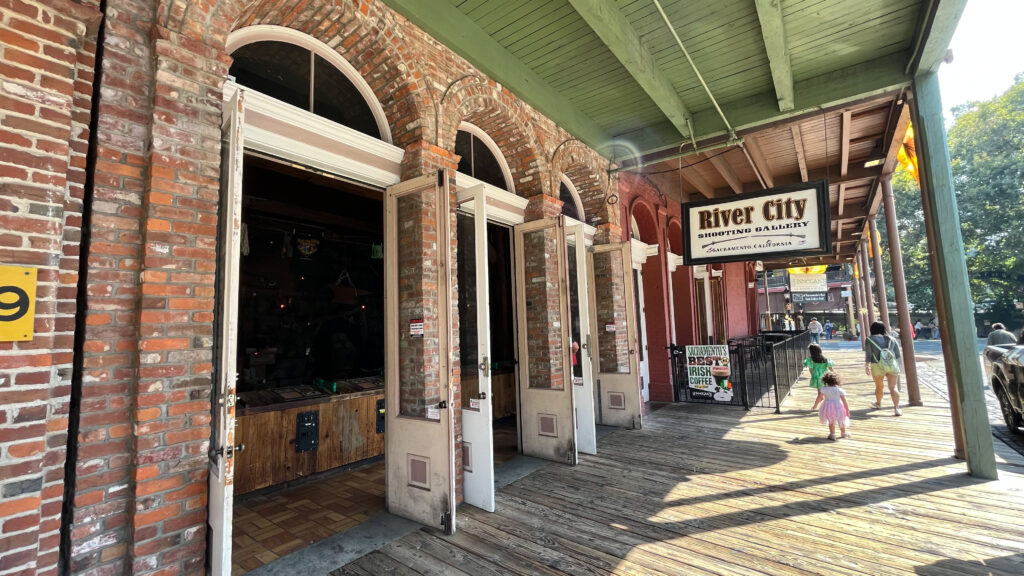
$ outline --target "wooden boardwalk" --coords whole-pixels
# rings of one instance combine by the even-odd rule
[[[695,405],[668,405],[649,416],[642,431],[616,431],[601,440],[598,456],[584,456],[576,468],[554,463],[498,491],[494,514],[464,504],[458,510],[456,535],[447,536],[425,527],[333,572],[338,575],[554,575],[638,574],[707,575],[821,574],[828,575],[901,574],[956,576],[967,574],[1024,574],[1024,458],[997,442],[1001,480],[985,482],[966,476],[964,462],[953,459],[949,411],[931,390],[922,390],[926,406],[904,409],[904,417],[895,418],[891,410],[869,410],[873,386],[863,377],[860,353],[834,353],[853,411],[852,440],[827,441],[827,431],[808,410],[815,396],[802,380],[779,414]]]

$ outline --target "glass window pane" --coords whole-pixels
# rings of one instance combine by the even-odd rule
[[[558,273],[558,236],[561,232],[556,228],[548,228],[524,233],[523,237],[525,312],[529,387],[536,388],[564,389],[560,292],[561,288]]]
[[[343,73],[322,57],[314,55],[314,92],[313,113],[378,139],[381,135],[368,103],[356,87]]]
[[[438,232],[433,189],[398,197],[397,202],[398,243],[397,254],[398,322],[396,331],[399,336],[398,364],[399,394],[399,415],[440,420],[438,404],[441,400],[440,345],[440,326],[438,290],[440,285],[436,256],[438,248]]]
[[[630,369],[628,335],[626,321],[627,306],[624,283],[624,265],[621,250],[594,253],[594,281],[596,302],[598,353],[599,371],[603,373],[628,373]]]
[[[228,74],[236,78],[237,83],[287,103],[305,110],[309,110],[310,53],[307,49],[283,42],[263,41],[249,44],[238,49],[232,55],[233,61]]]
[[[479,397],[478,351],[478,315],[476,269],[475,216],[459,213],[457,219],[458,259],[457,274],[458,280],[459,334],[459,349],[461,370],[462,404],[464,409],[470,409],[470,400]]]
[[[576,205],[575,200],[567,186],[563,182],[560,185],[560,192],[559,199],[563,202],[562,209],[562,214],[581,221],[580,215]]]
[[[569,285],[570,341],[570,359],[573,378],[573,383],[582,385],[582,347],[580,313],[581,315],[578,275],[578,264],[576,254],[576,242],[583,241],[575,234],[568,234],[567,239],[568,248],[567,273]]]

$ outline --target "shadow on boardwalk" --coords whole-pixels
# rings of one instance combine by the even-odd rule
[[[1015,529],[1024,514],[1024,460],[1011,451],[1000,452],[1001,480],[985,482],[966,476],[964,463],[953,458],[949,411],[942,399],[924,389],[924,406],[906,409],[903,417],[868,408],[874,393],[858,353],[838,352],[832,354],[843,377],[854,415],[852,440],[824,441],[827,431],[808,410],[815,394],[801,381],[779,415],[768,411],[743,412],[715,406],[672,404],[650,415],[643,430],[617,431],[602,439],[597,456],[583,456],[578,467],[551,464],[497,491],[497,510],[491,514],[463,504],[458,510],[456,535],[446,537],[433,528],[423,528],[333,572],[337,574],[681,574],[762,576],[766,574],[918,574],[939,575],[1024,573],[1024,532]]]

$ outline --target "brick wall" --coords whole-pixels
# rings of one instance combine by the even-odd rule
[[[490,134],[508,160],[519,196],[544,196],[545,214],[564,172],[580,191],[589,223],[600,226],[600,242],[619,237],[619,212],[604,200],[617,190],[618,180],[606,177],[601,157],[378,1],[303,0],[296,2],[108,0],[98,110],[84,293],[76,293],[86,146],[98,2],[0,0],[1,99],[6,113],[0,123],[0,219],[0,256],[4,262],[40,267],[36,339],[27,344],[0,344],[0,469],[4,470],[0,506],[3,535],[0,574],[52,573],[56,564],[76,304],[82,303],[84,324],[78,432],[70,444],[77,455],[69,483],[70,571],[77,574],[198,574],[204,572],[206,500],[216,263],[221,88],[230,61],[223,49],[229,31],[252,24],[277,24],[300,30],[327,43],[359,70],[385,108],[395,144],[405,149],[403,178],[455,168],[454,135],[461,121],[470,121]],[[456,444],[461,442],[458,366],[453,369]],[[451,239],[451,261],[456,262],[457,239]]]
[[[88,146],[90,111],[98,11],[88,2],[0,0],[0,165],[0,264],[36,268],[37,276],[34,334],[30,341],[0,342],[0,544],[0,574],[55,574],[57,569],[71,383],[85,159]]]

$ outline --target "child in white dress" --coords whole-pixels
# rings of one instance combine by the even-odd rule
[[[846,429],[849,424],[849,409],[844,391],[841,386],[841,380],[838,374],[830,371],[821,376],[823,385],[820,389],[816,404],[820,403],[819,416],[821,423],[827,423],[829,427],[829,440],[836,440],[835,429],[839,425],[842,438],[850,438]]]

